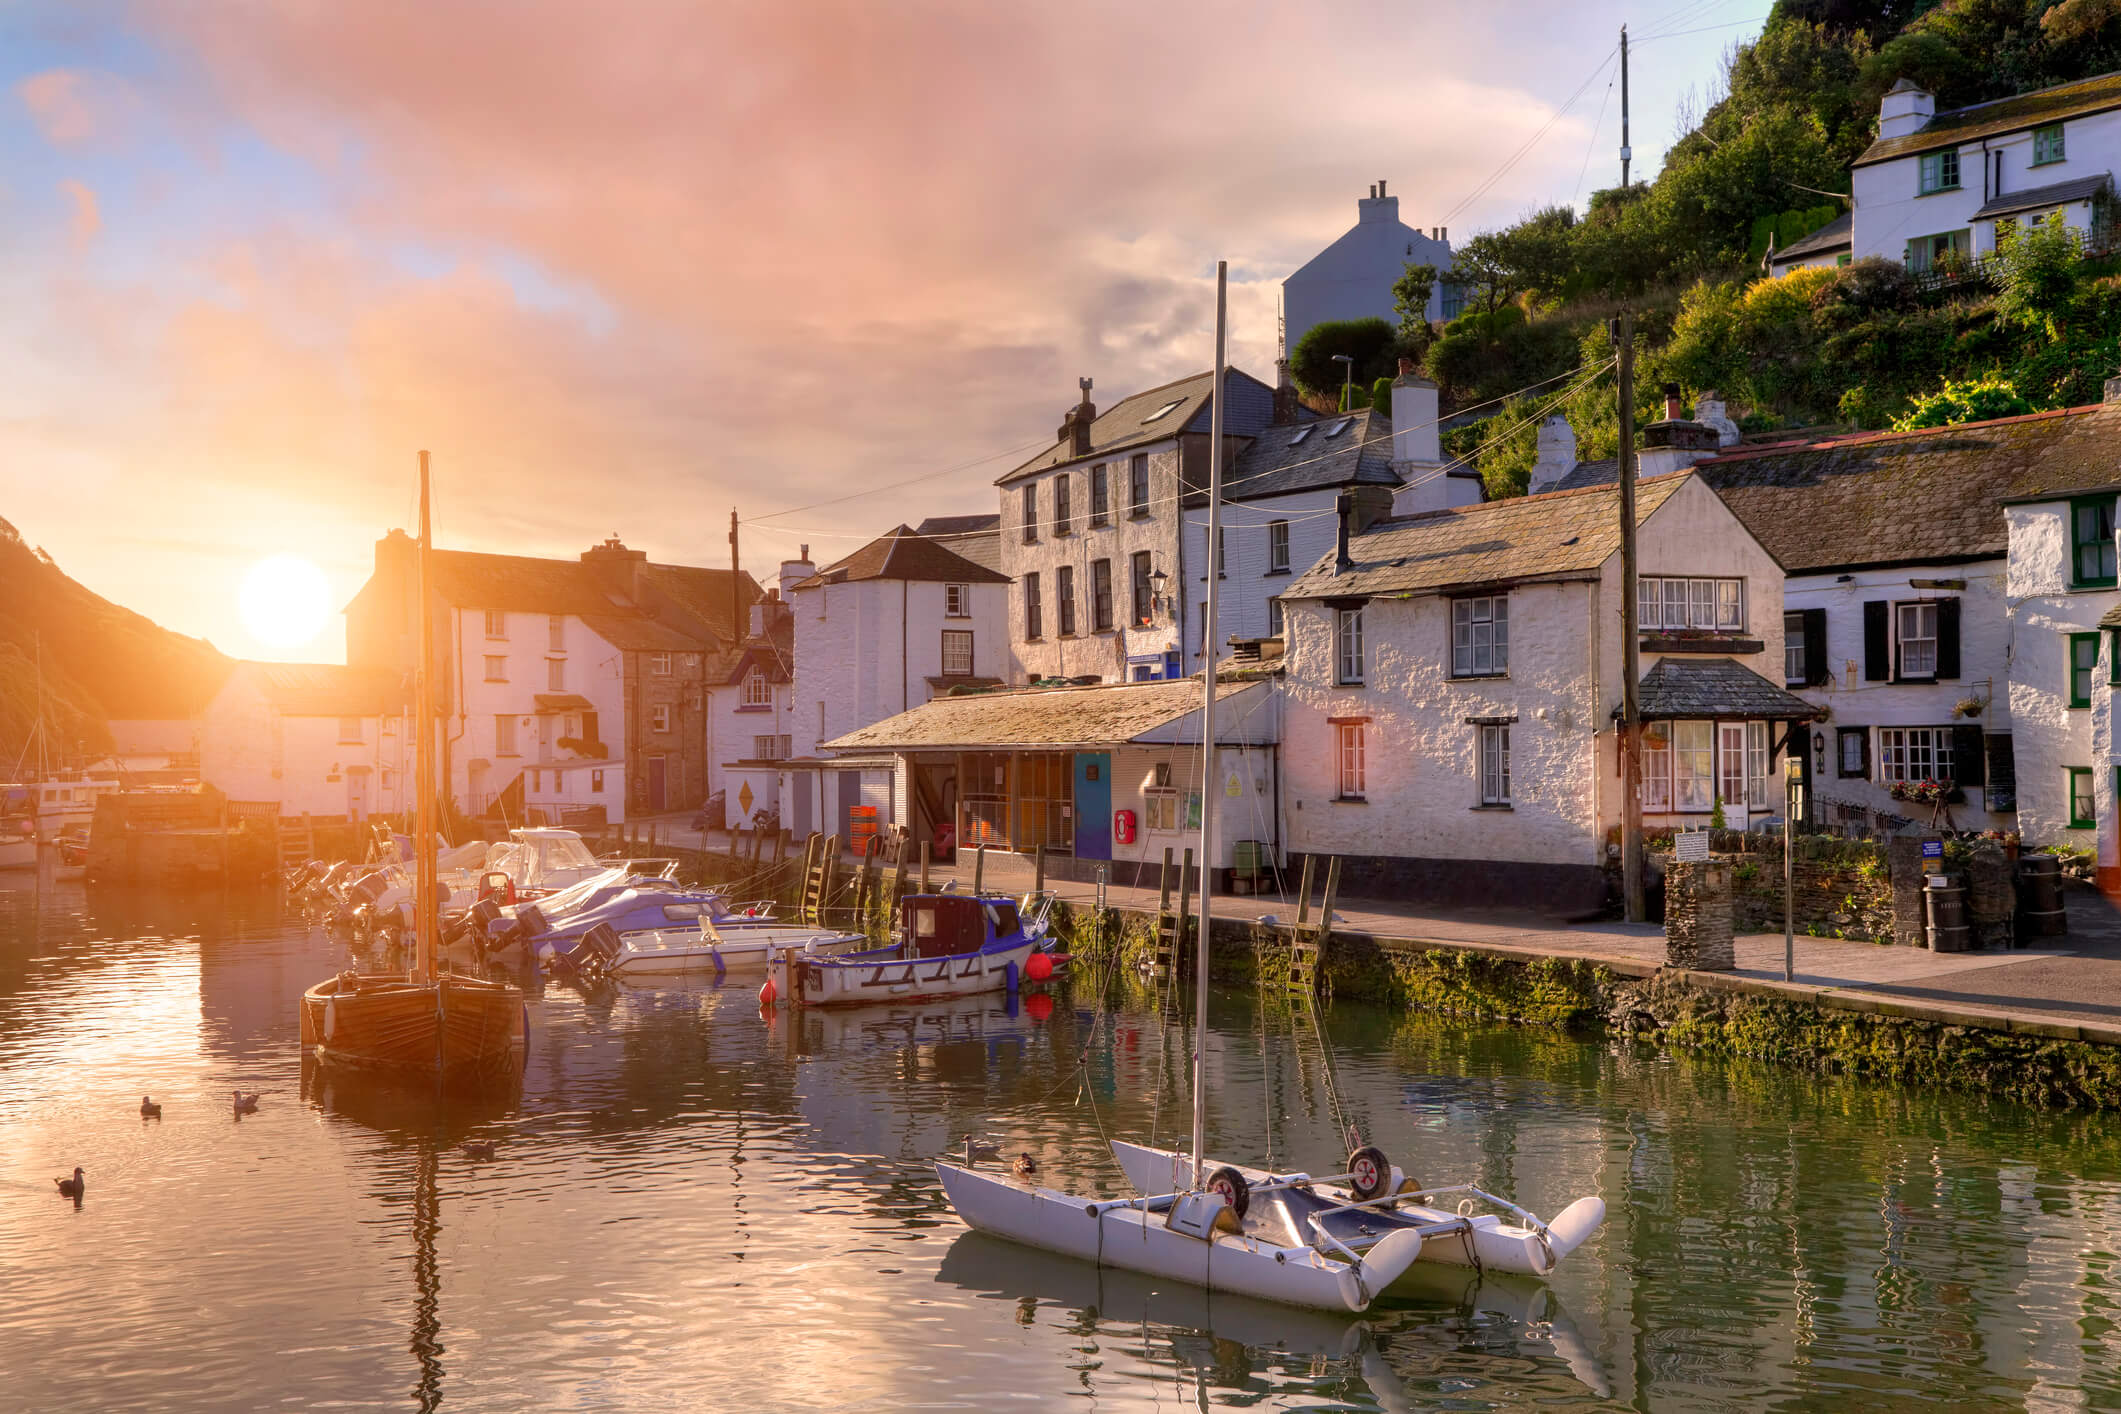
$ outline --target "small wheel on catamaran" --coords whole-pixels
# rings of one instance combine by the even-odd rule
[[[1391,1165],[1382,1150],[1374,1146],[1363,1146],[1349,1156],[1348,1165],[1351,1191],[1358,1200],[1367,1201],[1383,1195],[1390,1181]]]
[[[1241,1220],[1246,1215],[1249,1205],[1249,1185],[1244,1176],[1234,1167],[1224,1166],[1211,1173],[1206,1185],[1207,1190],[1222,1197],[1230,1211]]]

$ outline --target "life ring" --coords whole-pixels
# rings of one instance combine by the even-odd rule
[[[1368,1201],[1383,1195],[1390,1181],[1391,1165],[1383,1151],[1375,1146],[1364,1146],[1356,1150],[1347,1160],[1351,1191],[1358,1200]]]
[[[1221,1197],[1231,1213],[1241,1220],[1249,1210],[1249,1183],[1235,1167],[1223,1166],[1214,1171],[1207,1180],[1206,1190]]]

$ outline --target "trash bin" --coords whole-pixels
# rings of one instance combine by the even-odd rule
[[[1930,875],[1924,893],[1926,909],[1928,945],[1933,952],[1963,952],[1968,950],[1969,936],[1965,908],[1965,890],[1958,876]]]
[[[2061,859],[2052,854],[2025,854],[2018,861],[2019,917],[2019,938],[2063,936],[2067,930],[2061,891]]]

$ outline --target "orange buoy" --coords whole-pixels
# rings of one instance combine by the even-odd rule
[[[1033,952],[1028,958],[1025,969],[1025,975],[1029,981],[1042,982],[1050,979],[1053,974],[1053,963],[1051,958],[1043,952]]]
[[[1029,995],[1024,1001],[1024,1009],[1027,1016],[1034,1022],[1044,1022],[1051,1017],[1054,1006],[1053,998],[1050,994],[1042,992]]]
[[[758,994],[759,1000],[762,1007],[771,1007],[777,1002],[777,989],[772,979],[768,978],[762,985]]]

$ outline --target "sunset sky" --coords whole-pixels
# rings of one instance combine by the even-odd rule
[[[728,511],[745,516],[745,565],[762,578],[801,541],[831,559],[902,519],[996,508],[991,479],[1049,439],[1086,374],[1100,404],[1210,364],[1213,261],[1231,262],[1232,362],[1271,379],[1279,280],[1354,222],[1356,198],[1385,177],[1409,225],[1449,225],[1454,240],[1617,180],[1618,100],[1608,67],[1507,173],[1480,190],[1602,64],[1624,19],[1638,36],[1632,80],[1637,171],[1654,174],[1684,92],[1713,84],[1724,48],[1757,32],[1769,0],[1344,4],[612,4],[57,0],[0,6],[0,293],[0,513],[94,590],[239,656],[342,657],[340,621],[292,652],[253,642],[237,613],[238,584],[261,557],[292,550],[316,562],[342,604],[366,577],[373,539],[410,519],[417,449],[434,453],[438,542],[460,548],[571,556],[611,532],[662,560],[725,564]]]

